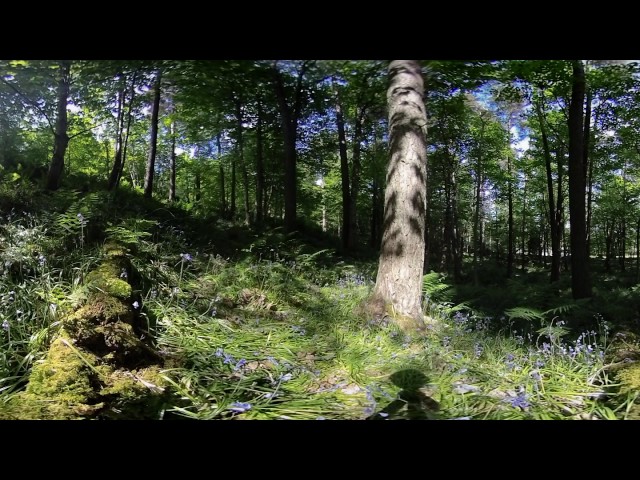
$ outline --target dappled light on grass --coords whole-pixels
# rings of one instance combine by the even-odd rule
[[[131,303],[146,327],[141,335],[154,337],[154,347],[165,362],[162,375],[171,394],[164,408],[163,418],[202,419],[320,419],[389,420],[412,419],[602,419],[631,417],[636,399],[628,388],[618,396],[612,367],[606,361],[612,341],[617,340],[619,357],[633,360],[635,340],[612,335],[604,318],[593,318],[594,327],[573,334],[561,317],[576,314],[578,307],[551,306],[545,310],[507,305],[500,318],[475,306],[474,301],[455,303],[461,289],[450,287],[443,275],[431,274],[424,277],[425,312],[431,320],[425,333],[406,335],[389,316],[371,317],[360,306],[372,291],[375,269],[374,262],[346,262],[330,250],[312,249],[295,238],[272,232],[254,240],[254,246],[234,257],[222,255],[215,249],[193,241],[185,227],[159,218],[142,221],[131,217],[112,222],[106,234],[131,246],[131,260],[142,289]],[[4,400],[24,386],[24,379],[34,362],[44,355],[61,314],[81,305],[87,297],[80,281],[100,260],[99,249],[94,247],[76,216],[83,204],[70,208],[75,199],[59,192],[67,213],[59,217],[60,227],[69,226],[67,233],[54,239],[45,234],[41,217],[14,212],[3,230],[2,262],[9,271],[1,278],[0,395]],[[98,222],[100,203],[95,198],[82,216],[94,224]],[[512,283],[510,287],[524,290],[528,287]]]

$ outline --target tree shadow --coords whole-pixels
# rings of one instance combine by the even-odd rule
[[[367,420],[399,420],[403,419],[410,420],[429,420],[442,419],[439,409],[439,403],[426,394],[423,390],[429,381],[428,377],[421,372],[415,369],[403,369],[394,373],[389,377],[392,383],[402,389],[398,394],[397,398],[393,400],[382,409],[368,417]]]

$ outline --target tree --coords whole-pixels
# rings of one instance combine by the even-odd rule
[[[154,100],[152,109],[151,130],[150,146],[146,169],[144,187],[144,196],[151,199],[153,188],[153,184],[155,163],[157,147],[158,125],[158,121],[161,93],[161,81],[162,71],[158,69],[154,86]]]
[[[402,328],[423,328],[421,301],[422,278],[425,247],[424,235],[426,206],[426,114],[423,99],[424,87],[420,64],[413,60],[394,60],[389,65],[388,70],[390,83],[387,92],[390,156],[387,168],[382,244],[376,283],[373,295],[374,302],[388,311],[392,311],[396,320]]]
[[[274,87],[280,112],[284,141],[284,170],[285,174],[284,207],[285,212],[284,217],[285,229],[290,232],[294,230],[296,225],[297,194],[297,158],[296,143],[298,132],[298,123],[302,113],[304,89],[303,79],[309,67],[313,62],[305,60],[295,72],[295,84],[292,103],[289,102],[285,83],[285,75],[277,68],[277,62],[274,62],[272,70]]]
[[[589,266],[589,253],[587,247],[585,197],[586,178],[584,160],[584,119],[585,79],[584,66],[580,60],[575,60],[573,64],[572,91],[568,122],[569,132],[569,204],[571,233],[570,237],[571,251],[572,294],[574,299],[588,298],[592,296]]]

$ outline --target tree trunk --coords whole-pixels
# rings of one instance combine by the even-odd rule
[[[52,157],[48,173],[46,187],[47,190],[57,190],[60,186],[61,179],[64,167],[64,160],[66,151],[69,141],[69,137],[67,133],[68,122],[67,121],[67,106],[70,89],[70,73],[71,61],[67,60],[62,60],[59,65],[59,78],[57,90],[57,115],[54,134],[54,145]]]
[[[590,157],[591,139],[590,134],[592,103],[592,91],[589,87],[586,92],[586,107],[584,123],[584,136],[583,165],[587,189],[586,236],[586,247],[587,255],[590,256],[590,240],[591,236],[590,232],[591,226],[591,213],[592,191],[592,161]]]
[[[144,196],[148,198],[152,197],[157,144],[158,130],[158,122],[160,102],[161,92],[161,79],[162,73],[159,69],[156,74],[156,78],[154,88],[154,100],[152,110],[150,148],[146,168],[144,186]]]
[[[107,190],[111,191],[115,188],[122,163],[123,140],[124,122],[124,110],[125,92],[124,87],[118,94],[116,129],[117,129],[116,138],[116,147],[113,166],[108,181]]]
[[[357,204],[360,186],[361,158],[362,127],[364,119],[365,111],[364,107],[360,107],[360,113],[356,115],[354,130],[352,157],[351,180],[351,184],[349,200],[349,216],[348,247],[351,251],[357,249],[358,239],[357,214]]]
[[[273,70],[275,92],[281,116],[284,144],[284,222],[286,232],[293,232],[296,228],[297,192],[297,171],[296,167],[297,159],[296,145],[298,122],[301,113],[303,78],[309,63],[305,61],[298,72],[295,93],[295,98],[293,108],[287,101],[283,79],[275,64]]]
[[[506,277],[511,278],[513,273],[514,253],[515,234],[514,225],[513,191],[512,164],[511,152],[509,152],[507,160],[508,186],[508,243],[507,266]]]
[[[558,179],[558,192],[557,205],[554,200],[554,196],[550,149],[545,124],[544,115],[540,103],[536,101],[536,109],[541,131],[546,171],[548,202],[548,214],[550,229],[552,256],[551,261],[550,282],[552,283],[560,280],[561,255],[562,215],[562,200],[563,196],[562,185],[562,153],[561,148],[558,152],[557,157]]]
[[[169,202],[175,202],[176,198],[176,142],[175,121],[172,121],[170,125],[171,143],[170,168],[169,196]]]
[[[350,238],[349,229],[351,225],[351,212],[350,189],[349,169],[347,151],[345,130],[344,119],[340,102],[336,100],[336,119],[338,134],[339,148],[341,179],[342,203],[342,230],[341,234],[343,248],[347,250],[350,246]]]
[[[198,203],[201,199],[201,176],[200,165],[199,163],[196,167],[195,172],[195,199]],[[194,158],[198,158],[198,152],[199,148],[197,144],[195,147],[194,154]]]
[[[127,116],[127,120],[126,131],[124,139],[124,143],[121,162],[120,169],[115,187],[119,186],[124,169],[124,167],[127,157],[128,142],[130,134],[130,130],[132,118],[133,105],[135,94],[135,83],[137,72],[134,72],[131,85],[130,94],[129,104]]]
[[[244,220],[244,224],[248,226],[251,224],[251,213],[249,197],[249,185],[247,167],[245,162],[244,153],[243,117],[242,116],[242,101],[240,97],[235,100],[236,106],[237,131],[238,139],[238,149],[243,185]]]
[[[636,284],[639,280],[640,282],[640,219],[638,219],[636,230]]]
[[[421,300],[422,294],[422,273],[425,247],[424,238],[426,203],[426,117],[423,99],[423,81],[419,62],[410,60],[393,60],[389,66],[390,83],[387,93],[388,106],[390,158],[387,169],[387,185],[385,191],[385,200],[382,243],[379,265],[373,299],[388,312],[392,312],[399,325],[407,329],[423,327]]]
[[[525,271],[526,263],[525,245],[526,227],[526,210],[527,188],[527,177],[525,176],[524,180],[523,195],[522,199],[523,203],[522,210],[522,218],[521,241],[521,269],[523,273]]]
[[[482,156],[479,152],[476,159],[475,175],[476,179],[475,192],[475,206],[473,218],[473,281],[475,286],[477,286],[479,281],[478,276],[478,268],[477,261],[480,247],[480,226],[480,214],[482,206],[482,197],[481,199],[483,177],[482,168]],[[485,125],[483,121],[481,129],[481,141],[483,138]]]
[[[256,197],[255,201],[256,215],[256,221],[258,224],[262,224],[264,219],[263,211],[264,193],[265,181],[263,144],[262,121],[262,106],[260,101],[258,101],[257,108],[256,143]]]
[[[585,82],[584,67],[581,60],[575,60],[573,64],[572,94],[568,120],[569,134],[569,204],[571,233],[570,237],[571,249],[571,265],[572,293],[574,299],[588,298],[592,296],[589,266],[589,257],[587,249],[586,233],[585,198],[584,145],[583,111],[585,92]]]
[[[221,206],[220,213],[221,217],[226,217],[227,213],[227,208],[225,188],[225,174],[221,156],[221,133],[218,133],[216,137],[217,152],[217,156],[219,163],[220,187]]]

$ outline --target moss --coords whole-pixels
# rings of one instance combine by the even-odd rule
[[[148,366],[160,359],[152,349],[138,338],[133,326],[135,314],[128,301],[132,293],[132,286],[119,276],[124,269],[129,277],[129,263],[124,249],[115,245],[104,246],[108,259],[86,277],[86,285],[91,291],[86,304],[62,320],[59,335],[52,343],[45,359],[32,369],[26,390],[15,395],[7,402],[0,405],[0,418],[7,419],[148,418],[156,418],[164,400],[165,385],[158,366]],[[130,372],[128,368],[140,368]]]
[[[128,274],[127,268],[121,262],[107,261],[95,270],[88,274],[85,281],[87,286],[91,289],[95,289],[109,295],[122,299],[127,299],[131,297],[132,293],[132,287],[128,282],[120,278],[123,270]]]
[[[640,363],[634,363],[620,369],[616,373],[616,377],[620,385],[620,393],[627,393],[633,391],[640,391]]]
[[[126,257],[127,253],[130,252],[126,248],[119,244],[113,242],[109,242],[104,244],[103,250],[108,257],[113,258],[122,257]]]
[[[133,319],[133,313],[128,304],[117,298],[101,293],[97,293],[90,296],[87,304],[76,311],[64,321],[68,324],[72,324],[85,320],[95,324],[111,323],[117,321],[122,321],[127,323],[131,323]]]
[[[153,366],[145,369],[128,371],[124,370],[114,371],[110,376],[104,388],[100,391],[100,395],[106,398],[111,398],[110,403],[112,407],[110,411],[104,413],[106,417],[113,418],[142,419],[155,417],[160,409],[166,394],[166,381],[162,376],[158,367]]]
[[[89,352],[81,352],[72,345],[72,340],[64,333],[52,343],[45,359],[33,367],[26,390],[18,394],[11,399],[9,409],[11,418],[22,419],[69,419],[88,416],[92,415],[103,407],[98,401],[94,386],[98,382],[97,373],[93,368],[97,362],[97,358]]]

